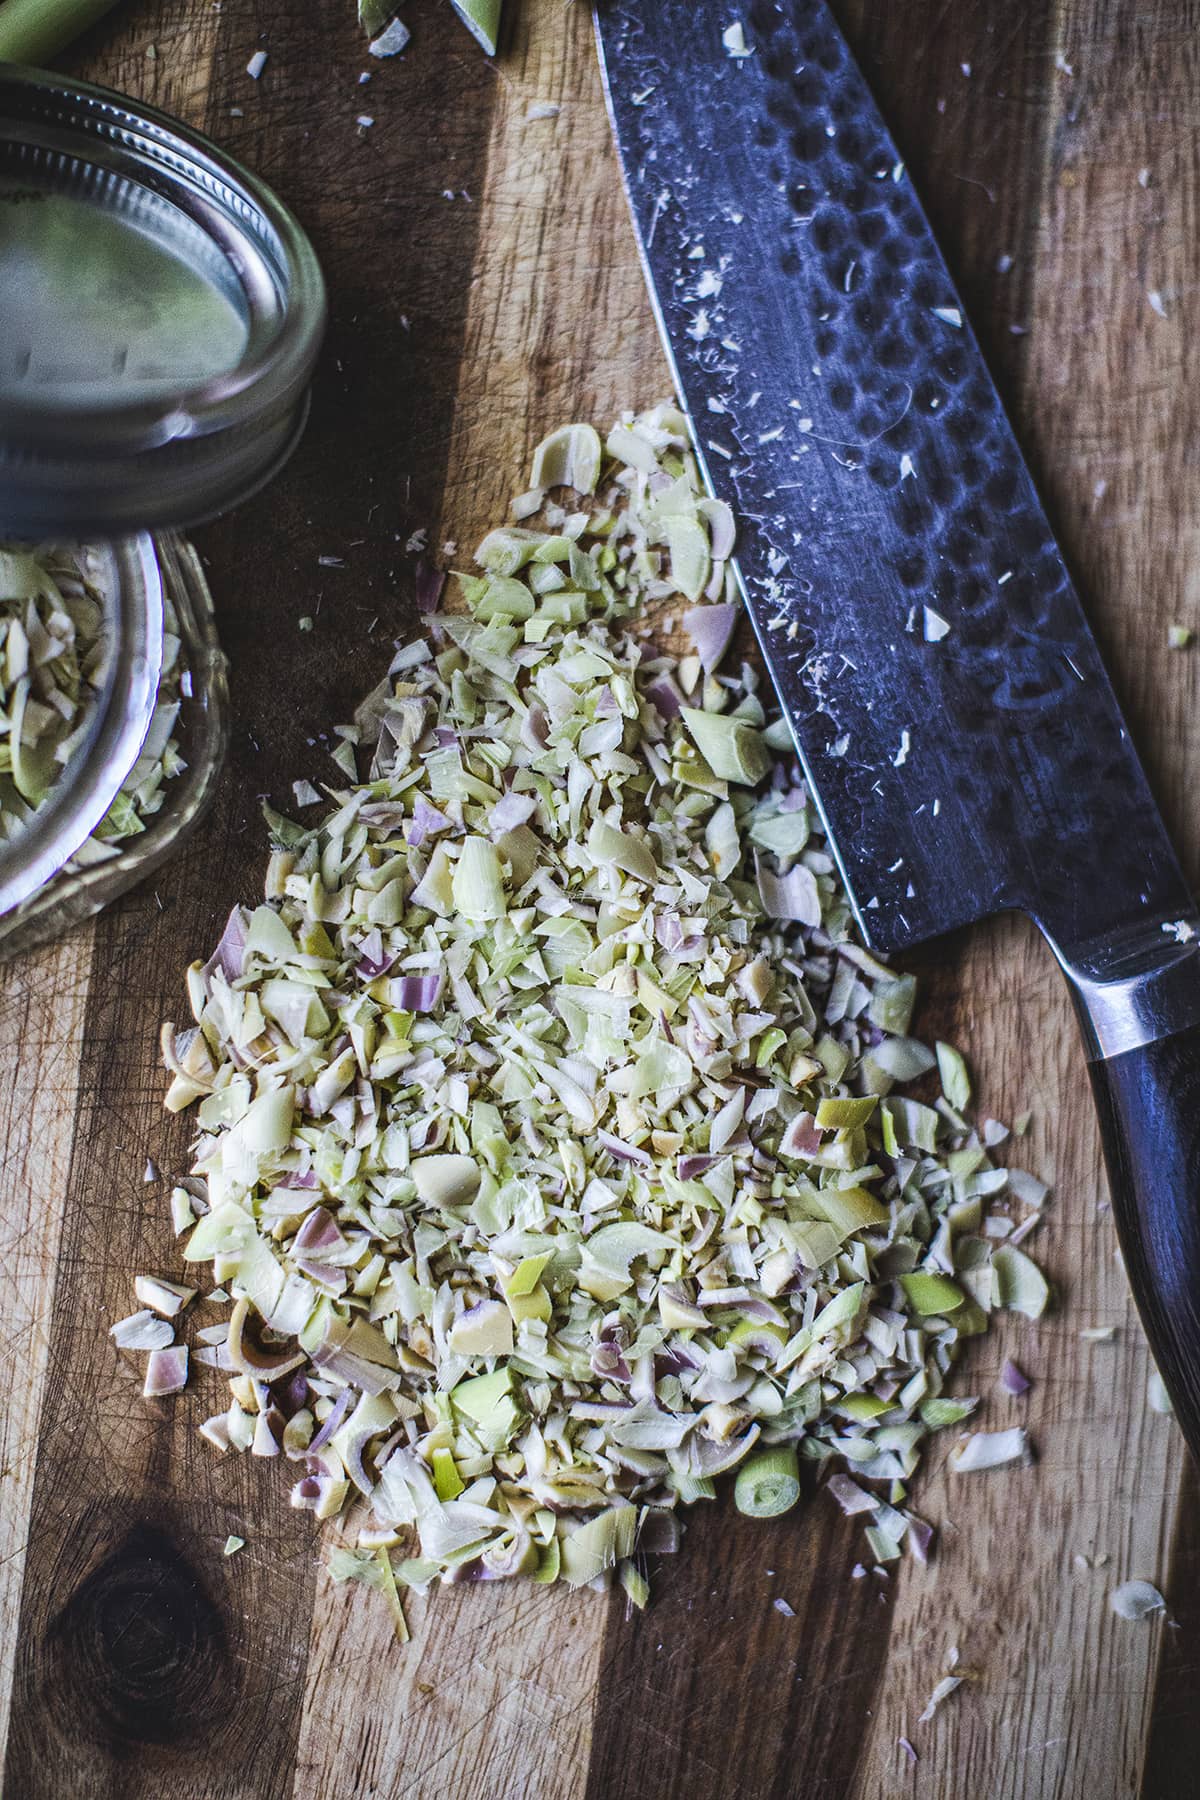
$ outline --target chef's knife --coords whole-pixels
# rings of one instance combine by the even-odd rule
[[[1200,1449],[1200,923],[1067,569],[928,222],[874,101],[824,0],[753,0],[739,17],[686,0],[598,0],[597,29],[605,85],[650,291],[708,480],[739,516],[738,568],[745,601],[867,942],[888,953],[1007,908],[1032,914],[1069,979],[1085,1040],[1125,1262],[1149,1338],[1193,1454]]]

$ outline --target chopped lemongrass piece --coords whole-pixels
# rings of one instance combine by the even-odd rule
[[[949,1104],[961,1113],[969,1103],[971,1095],[970,1081],[964,1058],[957,1050],[945,1043],[939,1041],[936,1045],[937,1062],[943,1093]]]
[[[411,39],[411,30],[399,17],[392,19],[379,33],[371,38],[368,47],[370,54],[378,58],[389,58],[404,52]]]
[[[230,1557],[236,1554],[245,1547],[246,1539],[231,1533],[226,1539],[223,1549],[224,1557]]]
[[[902,1275],[900,1281],[911,1309],[919,1316],[951,1313],[963,1305],[965,1297],[960,1287],[951,1279],[940,1274],[921,1271]]]
[[[398,1642],[405,1643],[410,1640],[410,1634],[392,1567],[389,1548],[381,1544],[375,1552],[382,1578],[381,1585],[392,1615],[394,1632]]]
[[[1131,1580],[1113,1589],[1109,1596],[1111,1610],[1119,1617],[1128,1621],[1139,1621],[1157,1612],[1165,1611],[1165,1601],[1160,1591],[1150,1582],[1143,1580]]]
[[[146,1398],[164,1396],[182,1391],[186,1385],[188,1376],[188,1351],[185,1345],[175,1345],[170,1347],[152,1350],[148,1358],[143,1393]]]
[[[682,707],[681,715],[695,744],[714,775],[721,779],[752,786],[761,780],[770,766],[771,758],[759,732],[743,720],[721,714],[704,712],[692,707]]]
[[[530,480],[531,488],[545,490],[567,486],[586,496],[593,493],[599,480],[602,452],[598,435],[591,425],[577,423],[560,428],[541,441],[534,452]]]
[[[1026,1431],[1019,1426],[992,1433],[979,1432],[969,1437],[964,1444],[951,1453],[950,1466],[954,1472],[975,1472],[1028,1461],[1029,1455]]]
[[[1158,1369],[1152,1368],[1147,1380],[1147,1402],[1152,1410],[1162,1415],[1169,1415],[1173,1413],[1173,1404],[1165,1383]]]
[[[643,1611],[648,1602],[650,1590],[648,1581],[631,1560],[625,1559],[618,1566],[617,1573],[620,1584],[626,1595],[631,1606]]]
[[[135,1295],[143,1307],[148,1308],[165,1318],[174,1317],[186,1308],[195,1297],[197,1290],[193,1287],[173,1283],[157,1277],[137,1276],[134,1285]]]
[[[940,1707],[963,1683],[964,1676],[951,1674],[941,1678],[935,1686],[925,1707],[918,1718],[918,1724],[924,1724],[930,1722]]]
[[[496,55],[502,8],[502,0],[451,0],[455,11],[488,56]]]
[[[789,1510],[799,1499],[800,1487],[797,1451],[793,1443],[754,1453],[738,1470],[734,1491],[735,1504],[740,1512],[750,1517],[763,1518],[775,1517]]]
[[[110,1329],[110,1334],[118,1348],[124,1350],[145,1350],[154,1351],[166,1348],[172,1343],[174,1332],[167,1319],[156,1317],[148,1308],[139,1312],[117,1322]]]
[[[1009,1310],[1018,1311],[1033,1320],[1041,1316],[1049,1302],[1049,1288],[1045,1278],[1032,1259],[1008,1242],[1004,1242],[992,1253],[992,1268],[995,1280],[997,1304]]]

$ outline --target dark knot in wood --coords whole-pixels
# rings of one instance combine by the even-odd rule
[[[49,1685],[72,1714],[73,1729],[126,1743],[177,1745],[209,1734],[232,1699],[226,1631],[218,1609],[190,1561],[171,1536],[156,1526],[139,1523],[90,1571],[53,1620],[47,1635]]]

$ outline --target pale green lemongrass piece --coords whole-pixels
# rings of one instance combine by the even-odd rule
[[[1020,1312],[1032,1319],[1040,1318],[1049,1301],[1049,1286],[1040,1269],[1021,1249],[1002,1243],[992,1253],[992,1267],[997,1281],[997,1303],[1005,1309]]]
[[[960,1052],[940,1040],[936,1045],[936,1055],[943,1093],[950,1105],[960,1112],[969,1104],[971,1093],[970,1081],[965,1061]]]
[[[602,454],[599,436],[590,424],[576,423],[559,428],[541,441],[534,451],[531,473],[531,487],[545,489],[568,487],[584,495],[593,493],[599,480]],[[498,20],[500,4],[495,0],[494,11]],[[480,10],[486,10],[488,0],[480,0]],[[466,7],[458,6],[459,13],[465,13]]]
[[[711,570],[711,555],[708,535],[702,523],[695,518],[667,517],[665,527],[670,558],[671,576],[677,589],[692,602],[699,602],[708,583]]]
[[[795,1444],[785,1444],[756,1452],[738,1469],[734,1489],[735,1504],[740,1512],[753,1518],[773,1518],[791,1509],[800,1497],[799,1467]]]
[[[462,841],[458,859],[454,866],[451,884],[454,906],[468,920],[485,922],[502,918],[507,909],[503,872],[499,856],[493,844],[480,837],[469,837]]]
[[[638,1512],[636,1507],[626,1504],[610,1508],[560,1540],[561,1576],[571,1586],[583,1585],[594,1580],[632,1555],[635,1542]]]
[[[685,706],[681,710],[681,715],[693,741],[711,770],[720,779],[753,786],[762,779],[771,765],[771,758],[759,732],[742,720]]]
[[[944,1275],[922,1271],[901,1275],[900,1283],[911,1310],[921,1316],[953,1313],[963,1305],[965,1297],[957,1283]]]

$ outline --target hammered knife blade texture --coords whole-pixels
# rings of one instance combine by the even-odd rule
[[[596,14],[608,95],[647,275],[710,482],[739,515],[738,559],[749,610],[823,813],[864,935],[888,951],[1008,907],[1028,909],[1061,947],[1089,944],[1187,910],[1187,891],[1068,571],[974,335],[894,142],[824,0],[753,0],[744,14],[744,54],[722,40],[722,16],[685,0],[609,0]]]

